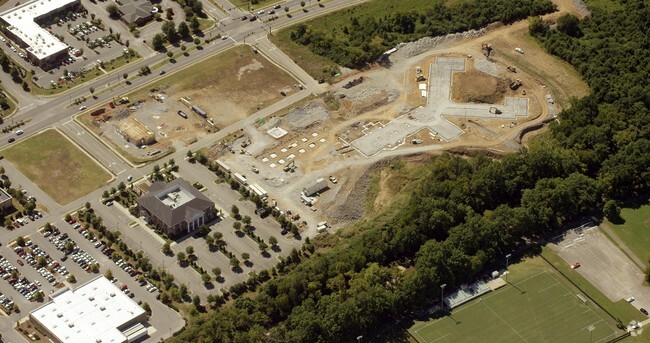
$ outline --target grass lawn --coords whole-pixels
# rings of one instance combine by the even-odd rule
[[[339,73],[339,68],[337,64],[328,58],[315,54],[308,49],[308,47],[295,43],[290,39],[290,35],[293,29],[290,27],[281,30],[272,36],[268,37],[274,44],[289,56],[303,69],[310,75],[316,79],[322,79],[327,82],[332,82],[334,78],[332,73]]]
[[[66,204],[103,186],[111,178],[110,174],[103,169],[59,132],[55,130],[49,130],[16,143],[3,152],[5,158],[15,165],[21,172],[57,202],[61,204]]]
[[[621,334],[610,317],[603,311],[589,301],[583,302],[577,295],[584,296],[540,258],[536,257],[514,265],[510,266],[509,285],[485,295],[453,310],[451,315],[425,322],[417,322],[409,331],[420,343],[440,342],[587,342],[590,336],[589,327],[593,326],[595,331],[591,332],[593,342],[604,342]]]
[[[643,262],[647,262],[650,255],[650,204],[646,203],[636,208],[623,208],[621,211],[621,216],[625,221],[621,224],[615,224],[605,220],[604,225],[608,225],[612,230],[638,258]]]
[[[261,9],[266,9],[272,5],[280,2],[277,0],[258,0],[258,3],[255,4],[248,0],[235,0],[230,2],[237,7],[245,11],[249,11],[249,3],[251,9],[256,12]],[[306,3],[310,2],[307,0]],[[313,1],[316,3],[316,0]],[[282,10],[284,9],[279,9]]]
[[[4,89],[0,89],[0,92],[6,94],[7,103],[8,107],[5,109],[0,109],[0,117],[4,118],[5,117],[10,115],[13,114],[16,109],[16,105],[13,98],[8,92],[8,91]]]
[[[614,12],[612,11],[623,9],[624,7],[620,2],[612,0],[585,0],[585,2],[590,9],[601,10],[607,12]]]

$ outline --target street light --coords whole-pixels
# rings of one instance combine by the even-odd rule
[[[511,254],[508,254],[505,256],[506,260],[506,279],[505,277],[506,284],[508,281],[508,273],[509,275],[508,268],[508,263],[511,256]]]
[[[446,286],[446,284],[442,284],[440,285],[441,289],[441,308],[444,309],[444,289]]]
[[[592,337],[594,329],[595,331],[595,327],[596,326],[592,325],[588,327],[588,330],[590,334],[590,338],[589,342],[591,343],[592,341]]]

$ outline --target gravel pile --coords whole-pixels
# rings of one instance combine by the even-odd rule
[[[573,3],[576,9],[577,9],[581,16],[590,16],[591,14],[591,12],[587,7],[584,1],[582,0],[572,0]]]
[[[305,130],[310,128],[317,124],[330,120],[330,115],[322,103],[312,102],[305,106],[297,108],[292,110],[284,116],[280,118],[273,118],[266,123],[263,128],[265,130],[278,126],[286,130],[294,131]]]
[[[333,205],[324,210],[324,213],[332,224],[354,221],[363,219],[365,212],[365,202],[367,190],[371,180],[371,175],[370,171],[374,169],[371,168],[355,182],[354,187],[344,199],[344,201],[338,201]],[[342,195],[337,194],[336,193],[338,199]]]
[[[424,37],[416,41],[407,43],[400,43],[398,46],[398,51],[394,54],[399,57],[410,58],[425,52],[441,44],[454,41],[461,39],[478,37],[483,35],[488,31],[484,28],[479,30],[471,30],[459,33],[455,33],[442,36],[430,37]]]

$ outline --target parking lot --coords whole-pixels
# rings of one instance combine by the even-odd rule
[[[632,297],[636,298],[631,304],[637,308],[650,308],[650,289],[643,284],[644,273],[626,256],[595,226],[586,226],[567,231],[562,237],[557,237],[553,243],[548,245],[568,264],[575,266],[578,262],[580,267],[574,268],[613,302]]]
[[[109,61],[120,56],[124,53],[125,46],[114,41],[110,33],[113,23],[109,21],[102,20],[104,28],[93,24],[90,15],[75,14],[70,18],[61,18],[59,22],[54,23],[44,27],[54,34],[63,38],[65,43],[69,45],[69,56],[64,59],[54,68],[52,73],[38,69],[35,75],[37,79],[37,83],[44,88],[49,88],[52,82],[61,83],[66,82],[64,72],[67,70],[70,77],[74,78],[79,72],[92,70],[96,65],[98,60],[105,62]],[[126,39],[131,38],[120,33],[120,37]]]

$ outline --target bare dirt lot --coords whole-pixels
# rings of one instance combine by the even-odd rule
[[[508,90],[508,80],[502,78],[498,78],[472,68],[464,73],[458,73],[454,74],[452,92],[452,99],[457,102],[472,102],[494,104],[503,101],[504,97]],[[513,92],[509,92],[511,96]]]
[[[161,79],[148,87],[134,92],[128,95],[129,103],[112,108],[106,103],[104,115],[94,117],[89,113],[83,115],[79,120],[125,152],[139,158],[145,158],[150,151],[163,150],[178,144],[183,145],[208,133],[236,122],[282,98],[281,91],[288,95],[297,90],[294,79],[262,56],[253,52],[248,47],[236,47],[202,62]],[[157,144],[149,144],[146,149],[138,150],[132,142],[128,142],[116,130],[120,121],[129,116],[133,116],[155,134]],[[201,117],[192,110],[190,106],[197,106],[206,112],[206,117]],[[188,118],[181,117],[177,111],[183,111]]]
[[[603,235],[597,227],[592,226],[582,229],[568,230],[565,235],[556,239],[554,243],[548,244],[561,258],[571,265],[578,262],[581,266],[575,269],[614,303],[632,296],[636,298],[632,304],[636,308],[650,308],[650,289],[643,284],[643,272],[626,256]]]

